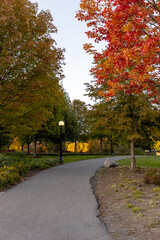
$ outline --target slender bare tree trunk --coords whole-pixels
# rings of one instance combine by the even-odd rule
[[[54,154],[55,152],[55,145],[53,141],[52,143],[52,150]]]
[[[111,136],[111,156],[113,156],[114,155],[113,150],[113,142],[112,133]]]
[[[34,154],[35,158],[37,155],[37,139],[35,139],[35,143]]]
[[[30,151],[30,143],[27,143],[27,155],[29,155]]]
[[[23,153],[24,148],[24,144],[22,144],[21,146],[21,150]]]
[[[74,152],[76,155],[77,151],[77,141],[75,139],[75,145]]]
[[[103,138],[101,136],[100,141],[100,154],[103,154],[103,146],[102,148],[103,144]]]
[[[132,138],[131,143],[131,170],[134,170],[136,168],[136,164],[135,153],[134,145],[134,141]]]

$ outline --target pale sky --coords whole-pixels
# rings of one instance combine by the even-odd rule
[[[89,73],[93,60],[93,58],[83,50],[83,44],[89,41],[85,33],[86,29],[85,23],[78,21],[75,17],[75,13],[79,8],[80,0],[31,0],[31,2],[37,2],[39,6],[39,10],[45,9],[49,9],[52,15],[54,20],[54,25],[58,28],[58,33],[53,35],[53,37],[57,42],[58,46],[66,49],[65,56],[65,61],[66,65],[62,67],[65,77],[63,80],[63,84],[64,88],[69,95],[71,100],[78,99],[87,103],[93,103],[87,96],[84,96],[85,92],[85,87],[84,83],[89,82],[92,78]]]

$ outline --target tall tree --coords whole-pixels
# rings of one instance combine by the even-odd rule
[[[135,121],[133,109],[137,106],[131,106],[139,94],[143,94],[147,95],[147,98],[151,98],[155,103],[159,101],[160,94],[159,93],[160,59],[160,2],[155,0],[126,0],[122,1],[118,0],[95,0],[91,1],[87,0],[81,0],[80,10],[77,14],[78,19],[86,22],[89,29],[87,32],[88,37],[94,39],[97,43],[104,41],[107,46],[100,54],[94,49],[92,44],[85,44],[85,50],[94,56],[95,65],[91,70],[97,80],[97,83],[104,87],[100,87],[99,94],[108,100],[125,94],[127,100],[129,98],[130,107],[128,108],[131,121],[132,128],[128,127],[132,133]],[[132,154],[132,166],[134,169],[135,165],[134,154]],[[131,148],[134,149],[134,140],[131,138]],[[136,132],[133,136],[134,136],[138,133]]]
[[[115,95],[119,91],[124,90],[126,94],[143,92],[145,90],[147,95],[154,97],[155,101],[158,101],[159,97],[160,55],[160,4],[159,0],[123,0],[125,1],[115,0],[108,1],[106,0],[95,0],[91,1],[87,0],[81,0],[80,10],[77,14],[78,19],[86,22],[89,29],[87,32],[88,37],[93,39],[97,42],[105,41],[107,46],[100,54],[93,48],[92,44],[86,44],[85,48],[87,52],[93,53],[96,65],[92,70],[95,74],[99,83],[106,86],[106,90],[100,93],[107,98]]]
[[[12,131],[24,130],[24,127],[37,130],[46,118],[56,101],[57,90],[59,87],[59,81],[62,77],[62,72],[61,67],[63,63],[63,50],[56,47],[56,43],[51,34],[56,33],[57,29],[53,24],[53,20],[49,11],[38,11],[38,5],[26,0],[1,0],[0,3],[0,67],[0,115],[1,113],[0,125],[5,129]]]
[[[74,110],[73,105],[68,95],[65,91],[63,91],[57,95],[56,94],[56,98],[57,104],[53,106],[52,113],[49,117],[47,121],[43,124],[41,129],[40,129],[36,135],[37,136],[39,141],[45,142],[47,144],[52,144],[54,149],[57,144],[59,145],[59,136],[60,134],[59,121],[63,120],[65,124],[63,128],[63,140],[68,141],[73,141],[75,140],[75,136],[77,132],[77,122]]]
[[[104,101],[103,97],[99,96],[98,95],[99,90],[103,89],[104,86],[100,86],[95,80],[94,85],[87,84],[88,95],[97,99],[99,98],[99,102],[93,106],[89,115],[91,119],[91,126],[90,131],[97,135],[102,134],[106,135],[110,138],[111,142],[113,136],[116,141],[119,137],[121,139],[125,139],[131,143],[131,167],[133,170],[136,166],[136,161],[134,151],[134,147],[137,141],[143,141],[150,143],[157,137],[157,133],[160,126],[158,119],[160,114],[158,105],[152,103],[152,102],[144,92],[138,95],[132,94],[127,95],[122,91],[111,99],[107,101]]]
[[[55,103],[52,107],[52,113],[48,115],[47,121],[44,122],[41,127],[35,135],[35,137],[39,142],[43,142],[47,144],[52,144],[53,148],[53,152],[54,150],[55,145],[59,143],[59,127],[58,123],[62,120],[65,121],[65,117],[64,117],[66,110],[67,112],[67,107],[66,94],[63,89],[56,90],[58,91],[55,96],[55,98],[56,96]]]
[[[87,119],[89,127],[89,131],[90,135],[91,138],[95,138],[100,140],[100,151],[101,155],[103,153],[103,149],[102,147],[103,143],[103,139],[108,138],[109,142],[110,140],[111,151],[111,155],[113,155],[113,138],[115,141],[116,135],[117,137],[116,124],[116,120],[115,115],[114,106],[112,103],[112,101],[105,101],[103,100],[95,104],[90,108],[88,112]]]
[[[76,100],[73,100],[73,110],[75,118],[75,123],[74,134],[75,150],[75,154],[76,152],[76,144],[77,140],[83,139],[85,135],[87,127],[86,118],[87,111],[87,107],[86,103],[78,99],[74,99]]]

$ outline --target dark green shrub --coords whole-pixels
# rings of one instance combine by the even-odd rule
[[[50,167],[48,163],[42,162],[41,164],[40,162],[39,168],[40,170],[44,170]]]
[[[19,174],[15,171],[13,172],[10,174],[9,174],[7,178],[8,182],[7,183],[11,185],[13,185],[20,181],[21,178]]]
[[[159,170],[155,168],[154,169],[148,170],[145,174],[145,175],[144,179],[145,183],[149,184],[153,184],[160,185],[160,170]]]
[[[115,153],[116,155],[120,155],[124,154],[125,155],[129,155],[130,153],[130,148],[127,146],[119,146],[115,148]]]
[[[32,169],[37,168],[41,170],[42,170],[58,165],[58,161],[57,161],[53,159],[34,159],[30,157],[26,157],[8,156],[3,156],[0,160],[0,189],[4,189],[7,184],[13,185],[20,181],[21,180],[21,176],[23,176],[27,173]]]
[[[25,157],[27,154],[24,152],[14,151],[10,151],[12,152],[8,152],[4,153],[4,156],[14,156]]]
[[[22,161],[26,163],[26,162],[30,162],[31,161],[31,157],[25,156],[26,157],[16,156],[4,156],[0,158],[0,167],[7,166],[11,166]]]
[[[24,174],[28,173],[28,171],[32,168],[33,164],[33,162],[32,161],[28,162],[20,161],[22,162],[16,163],[13,165],[16,170],[19,174],[21,176],[26,175]]]
[[[58,165],[58,161],[57,161],[53,159],[33,159],[32,162],[32,169],[35,168],[39,168],[37,169],[43,170],[54,166]]]
[[[40,163],[38,167],[39,169],[43,170],[57,165],[57,161],[53,160],[42,160],[44,161]]]
[[[160,185],[160,171],[156,172],[151,178],[151,183],[156,185]]]
[[[144,154],[144,152],[142,148],[137,148],[139,147],[135,148],[135,154],[138,155]]]
[[[157,172],[157,169],[155,168],[153,169],[151,169],[146,172],[145,175],[144,179],[145,183],[150,184],[151,183],[151,179],[153,175]]]
[[[0,168],[0,188],[2,189],[8,184],[13,185],[17,183],[21,178],[21,177],[18,172],[15,168],[16,167],[11,166],[13,167],[4,166],[6,167]]]

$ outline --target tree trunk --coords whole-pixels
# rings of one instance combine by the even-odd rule
[[[134,141],[132,138],[131,143],[131,170],[134,170],[136,168],[136,164],[135,153],[134,145]]]
[[[102,148],[103,144],[103,138],[101,136],[100,143],[100,154],[103,154],[103,146]]]
[[[75,145],[74,152],[76,155],[77,151],[77,141],[75,139]]]
[[[112,134],[111,137],[111,156],[113,156],[114,155],[113,150],[113,143]]]
[[[35,158],[37,155],[37,139],[35,139],[35,143],[34,154]]]
[[[21,146],[21,150],[23,153],[24,148],[24,144],[22,144]]]
[[[54,154],[55,152],[55,145],[53,141],[52,143],[52,150]]]
[[[30,143],[27,143],[27,155],[29,155],[30,151]]]

